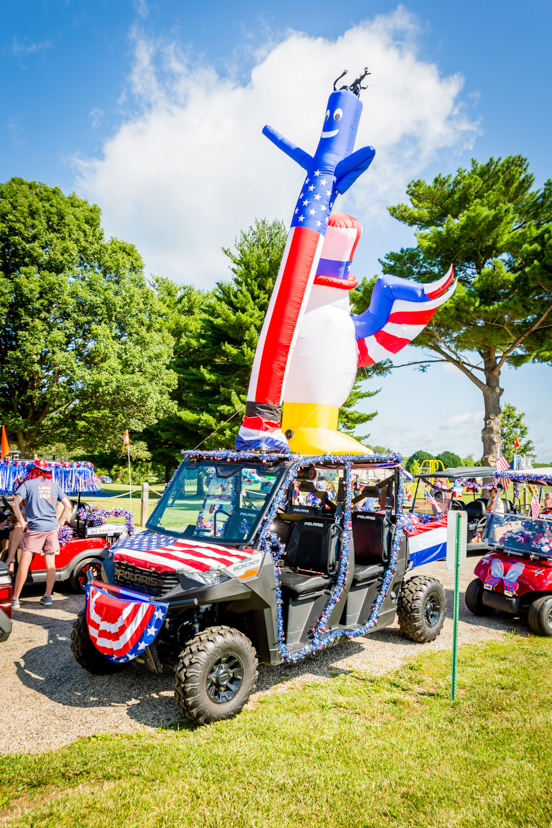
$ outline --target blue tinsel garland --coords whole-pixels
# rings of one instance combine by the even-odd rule
[[[352,489],[349,474],[346,489],[345,505],[343,520],[346,529],[342,534],[342,544],[339,570],[331,595],[314,629],[312,643],[294,652],[289,652],[285,643],[285,635],[283,619],[279,561],[282,550],[282,543],[274,543],[275,534],[270,527],[291,483],[295,477],[299,466],[324,460],[332,462],[343,462],[346,468],[352,468],[354,459],[358,460],[359,455],[337,456],[300,457],[290,469],[265,519],[265,525],[260,538],[260,547],[272,556],[274,567],[276,585],[278,644],[280,654],[286,662],[295,663],[307,656],[325,648],[341,637],[351,639],[363,635],[376,625],[379,613],[395,574],[403,529],[406,520],[402,513],[404,496],[403,477],[401,472],[399,490],[397,494],[397,518],[395,535],[393,540],[389,562],[385,570],[383,582],[370,617],[364,626],[355,630],[341,630],[327,633],[326,624],[335,606],[340,599],[348,577]],[[399,464],[395,461],[390,461],[390,455],[366,455],[376,467],[384,467]]]
[[[79,493],[92,493],[100,491],[102,487],[101,483],[96,475],[92,464],[84,461],[67,463],[53,461],[47,463],[47,470],[51,472],[53,478],[63,491],[68,494]],[[26,475],[34,465],[34,461],[22,460],[12,460],[8,458],[0,462],[0,493],[7,494],[13,494],[25,479]]]

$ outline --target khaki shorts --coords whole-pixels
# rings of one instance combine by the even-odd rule
[[[23,534],[19,545],[20,549],[31,552],[32,554],[41,553],[45,555],[54,555],[59,553],[59,538],[57,529],[46,531],[35,531],[27,528]]]

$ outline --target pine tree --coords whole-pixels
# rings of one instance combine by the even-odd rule
[[[535,448],[533,442],[525,439],[528,434],[528,429],[524,422],[525,414],[517,410],[516,407],[510,404],[505,404],[502,409],[501,437],[502,441],[502,452],[511,464],[513,460],[514,454],[535,458]],[[517,438],[521,445],[516,449],[513,448]]]
[[[362,442],[366,441],[370,435],[368,434],[360,436],[356,433],[356,429],[360,426],[370,421],[377,415],[377,411],[372,413],[364,413],[357,410],[356,406],[360,401],[374,396],[379,393],[379,389],[375,391],[363,391],[361,388],[361,379],[357,377],[348,398],[340,410],[338,422],[339,424],[339,430],[344,432]]]

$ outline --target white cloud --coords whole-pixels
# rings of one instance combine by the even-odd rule
[[[20,43],[14,35],[12,46],[12,50],[16,57],[21,57],[39,52],[53,47],[52,41],[47,40],[36,42],[28,41]]]
[[[472,430],[475,426],[483,427],[483,420],[484,412],[482,411],[468,412],[460,414],[455,414],[450,416],[442,423],[441,428],[450,429],[457,429]]]
[[[247,84],[240,83],[237,72],[221,79],[210,65],[199,65],[175,43],[156,41],[135,32],[134,62],[130,79],[131,90],[138,103],[138,114],[127,118],[104,145],[102,157],[76,160],[79,192],[101,205],[106,232],[135,243],[144,257],[147,271],[206,287],[229,275],[226,260],[220,250],[258,217],[281,217],[288,222],[304,172],[263,137],[261,129],[267,122],[310,153],[315,149],[333,80],[348,66],[351,80],[368,63],[371,73],[369,90],[363,93],[364,110],[356,146],[373,144],[378,152],[373,165],[338,205],[369,225],[385,214],[385,205],[403,197],[405,183],[418,174],[444,150],[456,153],[471,144],[478,129],[463,112],[458,99],[464,80],[459,76],[442,77],[436,65],[425,62],[418,55],[416,20],[400,7],[394,13],[355,25],[334,41],[292,32],[278,43],[259,50]]]

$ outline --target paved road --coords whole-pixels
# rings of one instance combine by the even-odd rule
[[[0,646],[0,685],[2,689],[0,752],[44,751],[71,742],[77,738],[101,732],[128,733],[172,724],[181,717],[174,700],[171,675],[154,676],[135,664],[116,676],[101,677],[91,676],[77,665],[70,650],[70,637],[73,621],[85,602],[83,596],[73,594],[65,587],[58,585],[52,608],[43,608],[39,601],[40,587],[29,587],[21,602],[21,609],[14,612],[14,628],[10,639]],[[339,672],[358,668],[379,672],[390,670],[423,649],[433,650],[451,647],[452,617],[453,573],[446,570],[444,561],[419,568],[415,573],[436,575],[447,589],[447,617],[442,634],[436,641],[426,645],[414,644],[403,637],[396,624],[380,632],[348,642],[293,667],[271,668],[261,665],[257,692],[251,701],[253,706],[261,693],[288,692],[309,680],[324,680]],[[510,630],[527,635],[528,629],[524,622],[502,613],[481,620],[470,614],[462,600],[460,615],[460,642],[464,643],[500,637]],[[462,591],[472,578],[477,558],[471,557],[461,574]]]

